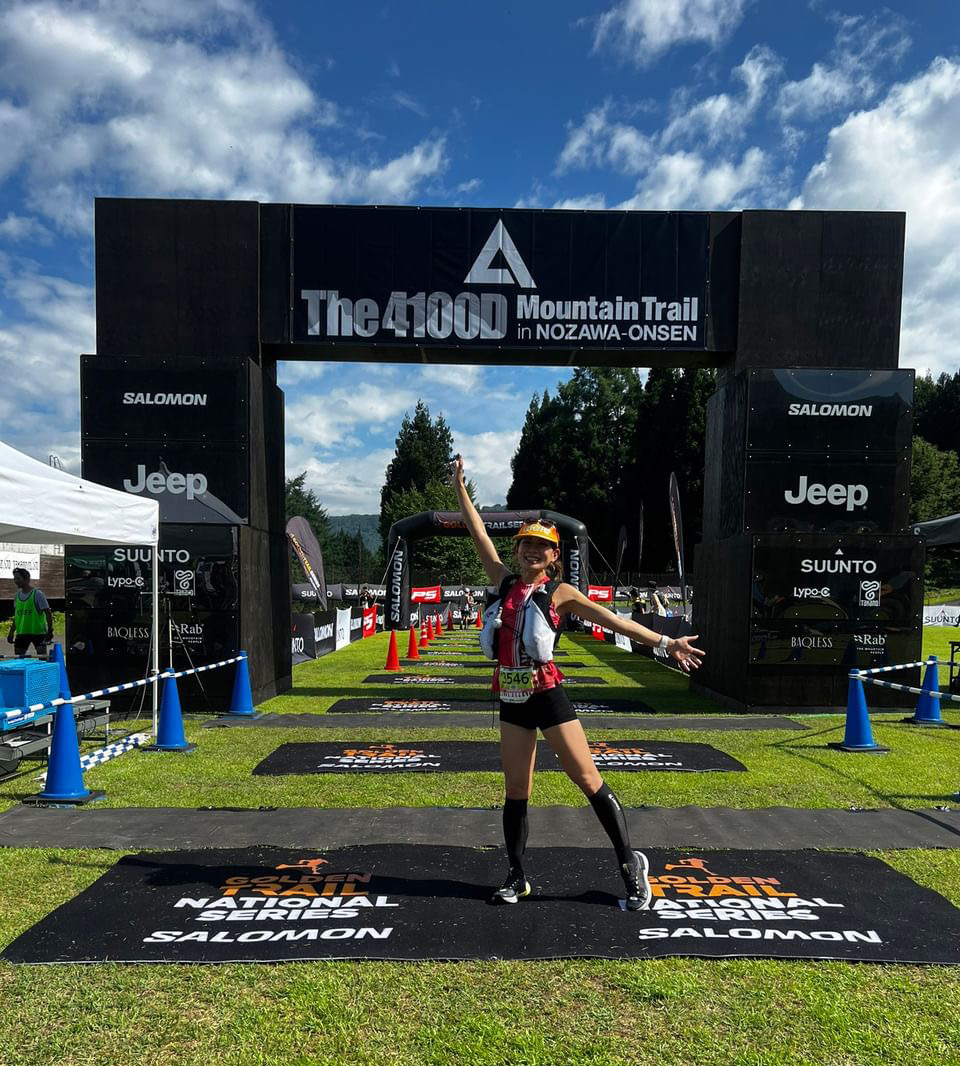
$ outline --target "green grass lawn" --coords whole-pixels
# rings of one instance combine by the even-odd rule
[[[864,1064],[960,1062],[960,968],[665,959],[647,962],[431,963],[306,963],[289,965],[16,967],[0,964],[4,1033],[0,1061],[11,1066],[189,1066],[212,1063],[277,1066],[336,1063],[591,1064]],[[624,804],[837,807],[957,807],[960,784],[960,732],[918,730],[887,714],[874,716],[874,736],[893,750],[887,757],[842,755],[824,746],[842,734],[842,716],[796,716],[811,728],[798,732],[657,731],[657,738],[711,743],[743,761],[748,774],[609,774]],[[412,774],[408,781],[360,776],[252,777],[252,766],[283,742],[345,739],[494,738],[493,730],[338,729],[203,729],[203,719],[187,718],[186,732],[199,749],[192,755],[127,754],[85,775],[88,787],[105,789],[110,806],[499,806],[503,792],[498,774]],[[10,940],[98,877],[119,857],[104,850],[0,849],[0,945]],[[688,693],[684,677],[586,638],[576,638],[566,647],[611,683],[592,694],[622,698],[638,692],[659,710],[723,713],[722,709]],[[377,637],[295,670],[295,690],[264,705],[266,712],[323,713],[337,697],[366,694],[361,678],[384,668],[386,637]],[[873,853],[960,906],[960,849],[952,851],[894,851]],[[560,773],[540,773],[534,803],[583,803]],[[7,808],[38,787],[34,772],[0,784],[0,807]],[[956,629],[925,632],[925,652],[942,655]],[[644,736],[642,725],[615,735]],[[609,739],[615,734],[591,729],[591,735]]]

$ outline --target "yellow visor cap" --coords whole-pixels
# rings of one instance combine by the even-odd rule
[[[555,526],[542,524],[540,521],[533,521],[523,524],[518,532],[514,535],[513,539],[518,540],[522,538],[531,537],[542,539],[548,542],[554,546],[559,546],[559,535]]]

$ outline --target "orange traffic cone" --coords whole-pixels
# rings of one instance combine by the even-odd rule
[[[409,631],[408,647],[406,655],[407,659],[419,660],[420,657],[418,649],[416,633],[413,625],[411,625]]]
[[[428,638],[426,629],[422,624],[420,630],[420,634],[419,647],[422,649],[426,649],[428,646]]]
[[[398,656],[396,637],[396,631],[391,629],[388,653],[385,665],[385,669],[389,671],[396,671],[401,669]]]
[[[427,636],[428,642],[434,639],[435,634],[433,629],[432,622],[432,617],[428,615],[427,622]]]
[[[442,622],[442,615],[438,614],[437,617],[436,633],[441,634],[444,632]]]
[[[476,628],[481,629],[483,628],[482,613],[478,607],[476,615]]]

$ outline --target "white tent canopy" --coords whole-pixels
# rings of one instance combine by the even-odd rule
[[[159,506],[157,502],[106,487],[50,467],[0,442],[0,540],[34,544],[64,543],[81,545],[102,544],[123,544],[153,547],[153,675],[159,673],[158,604],[158,555]],[[156,715],[156,686],[153,682],[154,711]]]
[[[0,542],[43,543],[156,545],[158,540],[159,508],[157,502],[106,487],[50,467],[0,442]]]

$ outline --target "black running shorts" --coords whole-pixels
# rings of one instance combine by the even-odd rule
[[[536,692],[527,700],[521,704],[500,702],[500,721],[533,730],[544,729],[578,719],[576,712],[562,686],[558,685],[552,688]]]

